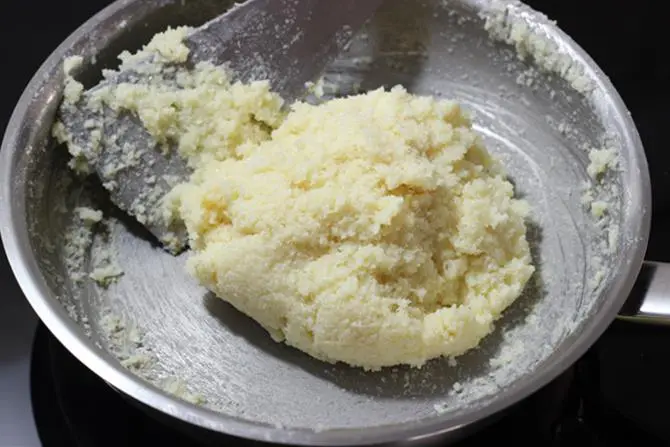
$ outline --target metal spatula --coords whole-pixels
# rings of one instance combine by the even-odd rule
[[[355,33],[374,13],[382,0],[249,0],[189,33],[185,43],[190,50],[188,64],[204,61],[227,65],[239,80],[268,79],[274,91],[278,93],[289,103],[301,97],[306,91],[305,84],[318,78],[328,63],[344,48]],[[170,251],[178,252],[187,245],[186,231],[179,222],[167,224],[157,211],[163,198],[176,184],[187,180],[191,172],[185,160],[173,150],[163,150],[144,128],[138,117],[131,115],[118,115],[110,109],[95,111],[85,108],[86,98],[105,85],[126,82],[142,82],[142,70],[129,69],[108,77],[95,87],[83,93],[82,98],[76,105],[62,103],[58,117],[68,137],[70,152],[79,154],[99,177],[114,203],[141,223]],[[92,132],[90,123],[96,120],[107,124],[97,132]],[[137,151],[137,147],[155,149]],[[117,164],[121,169],[109,169]]]

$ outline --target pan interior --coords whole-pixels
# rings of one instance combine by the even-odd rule
[[[542,17],[517,4],[493,13],[488,1],[387,0],[373,21],[329,69],[326,78],[326,93],[336,96],[400,83],[413,92],[455,99],[469,109],[491,152],[503,159],[519,195],[530,202],[533,210],[529,230],[537,272],[523,296],[505,314],[494,333],[485,339],[480,348],[459,358],[455,366],[445,359],[432,361],[422,369],[393,368],[374,373],[323,363],[274,341],[254,322],[204,291],[182,269],[187,254],[175,258],[149,242],[144,232],[111,206],[94,180],[74,179],[66,167],[67,154],[49,141],[25,155],[24,172],[28,182],[27,209],[31,243],[43,276],[68,312],[101,350],[110,352],[130,370],[162,389],[226,415],[285,428],[357,429],[475,411],[494,401],[500,390],[529,379],[543,362],[562,351],[584,327],[583,323],[601,307],[612,272],[629,261],[623,257],[637,241],[622,228],[633,212],[624,185],[634,150],[626,139],[623,118],[618,115],[598,76],[578,63],[571,67],[519,57],[529,45],[505,43],[490,36],[519,37],[509,23],[531,23],[527,35],[553,44],[556,34]],[[90,85],[102,67],[111,67],[121,49],[135,49],[167,25],[198,24],[219,12],[225,2],[195,0],[188,2],[147,2],[161,5],[125,23],[97,54],[96,65],[88,57],[81,75]],[[612,148],[619,152],[619,169],[608,172],[597,182],[587,173],[591,151]],[[124,274],[105,289],[89,279],[76,283],[71,276],[118,267]],[[83,229],[74,209],[83,205],[103,210],[105,218],[91,230]],[[582,198],[587,189],[608,207],[604,218],[596,220]],[[554,46],[557,55],[569,55],[572,49]],[[480,17],[482,5],[498,19]],[[80,51],[91,56],[89,47]]]

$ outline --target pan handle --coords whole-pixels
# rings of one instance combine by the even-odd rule
[[[670,263],[645,261],[638,276],[628,299],[620,311],[617,318],[622,320],[659,325],[670,325]]]

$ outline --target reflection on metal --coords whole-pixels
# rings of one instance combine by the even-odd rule
[[[666,263],[651,262],[647,261],[643,265],[630,297],[621,310],[618,319],[622,320],[654,324],[670,325],[670,264]]]

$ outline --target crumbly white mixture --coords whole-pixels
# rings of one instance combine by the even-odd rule
[[[237,150],[241,145],[258,143],[269,138],[269,132],[278,125],[282,117],[280,110],[283,103],[280,97],[271,93],[268,81],[260,81],[245,85],[232,82],[225,71],[208,63],[199,63],[193,74],[184,72],[177,75],[176,85],[158,84],[121,84],[101,90],[96,96],[114,109],[124,109],[136,112],[144,125],[161,142],[176,141],[181,154],[197,162],[194,158],[202,154],[201,148],[216,146],[221,153],[210,154],[220,158],[238,156]]]
[[[191,28],[180,27],[157,34],[141,51],[134,54],[124,52],[119,57],[122,61],[120,72],[129,69],[162,74],[140,83],[126,82],[108,85],[95,91],[87,107],[107,106],[116,111],[131,111],[137,114],[145,127],[160,143],[175,142],[182,155],[197,164],[203,147],[217,147],[218,152],[208,151],[208,155],[218,158],[236,157],[238,148],[246,144],[254,144],[268,139],[270,133],[283,119],[282,109],[283,101],[278,95],[271,93],[268,81],[259,81],[246,84],[234,82],[226,71],[207,62],[199,62],[193,71],[183,66],[170,66],[165,64],[185,62],[189,49],[181,42]]]
[[[602,217],[606,212],[608,208],[608,203],[605,201],[601,200],[597,200],[592,202],[591,201],[590,207],[591,205],[591,212],[593,217],[598,218]]]
[[[150,152],[155,150],[155,142],[141,133],[127,132],[124,123],[127,111],[137,115],[145,128],[156,138],[161,150],[170,151],[173,146],[193,164],[199,163],[200,146],[218,145],[222,153],[218,157],[238,156],[236,149],[246,143],[255,143],[265,140],[282,119],[282,98],[270,92],[267,80],[246,85],[233,82],[225,71],[206,62],[200,63],[191,71],[185,63],[189,51],[182,41],[191,30],[187,27],[179,27],[160,33],[136,53],[124,52],[118,56],[121,61],[119,70],[104,70],[104,82],[82,94],[83,86],[72,77],[72,69],[81,63],[81,58],[64,62],[66,88],[59,121],[53,125],[53,136],[61,143],[66,143],[72,156],[70,167],[84,175],[95,170],[104,186],[121,207],[158,237],[166,249],[178,254],[185,246],[179,227],[164,227],[159,203],[172,187],[188,178],[189,168],[180,162],[170,162],[171,156],[158,157]],[[83,138],[76,127],[83,127],[87,137]],[[63,123],[78,123],[74,130]],[[213,138],[224,138],[220,141],[208,141]],[[215,114],[216,120],[209,119]]]
[[[513,199],[513,189],[470,126],[470,121],[455,103],[414,96],[398,87],[331,101],[321,105],[297,104],[269,141],[245,144],[238,156],[200,164],[190,183],[176,188],[169,203],[171,215],[185,220],[194,252],[187,268],[201,283],[264,326],[272,336],[321,359],[373,369],[398,364],[420,365],[437,356],[457,356],[472,348],[493,329],[494,322],[520,294],[533,270],[523,221],[528,209],[527,203]],[[203,154],[221,154],[221,147],[202,145]]]
[[[64,235],[63,255],[65,263],[65,267],[71,280],[77,283],[82,281],[86,276],[86,259],[93,240],[93,228],[102,218],[102,212],[88,207],[79,207],[75,209],[75,214],[72,226]]]
[[[104,235],[105,242],[100,244],[96,244],[92,247],[91,254],[91,268],[88,277],[96,283],[99,287],[106,288],[123,276],[124,272],[118,261],[117,253],[109,238],[113,238],[110,228],[113,224],[113,220],[109,219],[105,221],[107,233]]]
[[[523,60],[532,59],[536,67],[546,72],[557,74],[570,83],[573,89],[579,93],[586,94],[594,89],[594,84],[581,66],[569,55],[564,52],[560,51],[556,43],[536,30],[531,29],[526,22],[510,17],[510,9],[525,7],[520,1],[494,0],[485,17],[485,29],[489,32],[493,39],[499,40],[515,46],[517,55]],[[524,83],[528,83],[527,77]]]
[[[83,59],[81,56],[72,56],[64,60],[63,69],[65,77],[64,100],[66,102],[72,104],[76,103],[82,95],[84,88],[83,84],[75,80],[71,74],[82,65]]]
[[[102,287],[107,287],[125,273],[119,265],[114,262],[109,262],[104,265],[98,266],[93,269],[89,274],[89,277]]]
[[[83,64],[83,57],[76,55],[65,59],[63,63],[64,86],[63,95],[63,104],[70,106],[74,106],[81,98],[84,91],[84,85],[74,78],[74,72]],[[84,158],[82,149],[73,144],[68,144],[68,149],[72,157],[67,165],[75,172],[81,174],[87,174],[89,170],[88,164]],[[56,121],[52,129],[52,133],[55,139],[61,143],[66,142],[71,142],[64,126],[60,121]]]
[[[64,233],[64,255],[65,265],[69,278],[75,282],[80,282],[87,278],[93,280],[98,286],[106,288],[124,274],[123,270],[119,265],[111,249],[107,246],[92,248],[95,236],[100,233],[98,229],[103,228],[108,223],[103,220],[103,211],[85,206],[74,207],[74,216],[71,224]]]
[[[87,225],[92,225],[101,221],[103,217],[102,211],[93,209],[88,207],[76,207],[75,210],[81,220]]]
[[[142,345],[142,336],[140,331],[134,324],[130,323],[123,317],[110,311],[105,311],[99,323],[104,333],[109,337],[109,341],[112,349],[124,360],[135,354],[134,350]]]
[[[190,391],[187,384],[181,379],[171,377],[163,381],[161,388],[165,391],[181,399],[196,405],[201,405],[206,403],[207,401],[205,397],[198,393],[194,393]]]
[[[370,370],[397,364],[420,366],[436,356],[457,356],[475,347],[493,329],[495,320],[519,296],[533,272],[524,221],[529,205],[513,197],[513,188],[472,129],[470,120],[454,102],[411,95],[401,87],[331,101],[317,106],[304,103],[294,104],[286,117],[281,98],[270,92],[268,83],[234,84],[223,69],[201,62],[191,70],[177,69],[171,81],[159,76],[150,84],[121,83],[101,89],[92,99],[113,109],[134,111],[158,142],[173,142],[196,170],[190,181],[174,190],[166,204],[166,219],[181,219],[187,224],[193,253],[186,267],[201,283],[264,326],[272,336],[327,362],[340,361]],[[181,61],[186,58],[180,39],[186,31],[179,29],[157,36],[148,46],[163,59]],[[142,64],[149,72],[164,67],[159,60]],[[140,55],[126,54],[121,58],[128,63]]]
[[[589,152],[589,158],[590,162],[588,166],[587,171],[592,178],[597,178],[606,172],[608,169],[612,169],[616,167],[618,163],[618,151],[613,148],[605,148],[601,149],[594,149]]]
[[[121,315],[105,309],[98,324],[107,338],[107,346],[119,360],[123,367],[155,383],[166,392],[186,401],[198,405],[207,403],[206,398],[198,393],[192,392],[182,380],[171,376],[157,381],[151,372],[151,368],[157,361],[154,354],[144,343],[145,334],[134,322]]]

